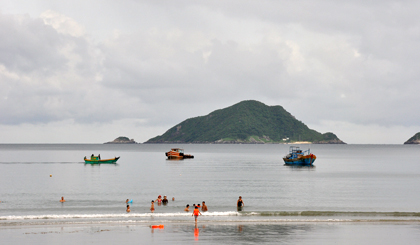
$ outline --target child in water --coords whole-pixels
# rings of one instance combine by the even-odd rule
[[[201,215],[201,213],[196,205],[192,215],[195,217],[195,223],[197,223],[198,214],[199,215]]]
[[[151,208],[150,209],[152,213],[153,213],[155,209],[154,206],[154,200],[152,200],[151,203]]]
[[[126,211],[128,214],[131,210],[130,211],[130,207],[131,206],[127,205],[127,210]]]

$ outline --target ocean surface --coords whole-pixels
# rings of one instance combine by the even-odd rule
[[[184,145],[148,144],[123,145],[95,144],[0,144],[0,243],[5,244],[29,242],[33,244],[77,243],[96,244],[112,244],[122,242],[146,244],[154,243],[199,244],[233,243],[248,244],[262,243],[275,244],[417,244],[420,238],[420,145],[299,145],[305,151],[308,147],[317,157],[313,167],[292,167],[284,165],[282,157],[288,153],[289,145],[276,144],[262,145],[246,145],[188,144]],[[101,154],[102,159],[120,156],[117,164],[86,165],[82,159],[93,154]],[[191,213],[184,212],[185,205],[197,204],[206,201],[209,211],[198,217],[197,226]],[[193,154],[195,159],[167,160],[164,153],[172,147],[184,148],[186,154]],[[150,212],[151,200],[157,199],[158,195],[167,195],[169,202],[166,206],[155,204],[155,213]],[[236,202],[239,196],[243,197],[245,206],[241,212],[236,209]],[[133,200],[130,213],[126,213],[126,199]],[[150,226],[164,224],[164,229],[154,229]],[[66,202],[58,202],[63,195]]]

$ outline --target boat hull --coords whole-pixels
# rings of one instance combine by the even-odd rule
[[[189,158],[194,158],[194,156],[192,155],[182,153],[184,152],[175,151],[171,150],[171,151],[165,153],[165,155],[169,158],[167,159],[175,160],[179,160]]]
[[[297,158],[290,159],[284,158],[283,159],[286,165],[301,166],[309,166],[313,165],[314,161],[316,160],[316,156],[314,155],[306,155],[308,156],[304,156]]]
[[[120,157],[116,157],[116,158],[109,159],[97,160],[84,159],[86,165],[87,164],[116,164],[116,163],[119,158]]]

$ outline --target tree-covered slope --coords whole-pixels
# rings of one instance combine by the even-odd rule
[[[214,111],[207,115],[188,119],[173,127],[163,134],[147,141],[146,143],[172,143],[176,142],[181,143],[268,143],[287,142],[304,141],[324,143],[332,142],[333,143],[342,143],[333,133],[322,134],[309,128],[280,106],[268,106],[260,102],[259,101],[243,101],[227,108]]]

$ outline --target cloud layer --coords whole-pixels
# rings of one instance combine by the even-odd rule
[[[34,142],[103,142],[124,135],[141,142],[158,134],[186,118],[204,115],[216,109],[227,107],[242,100],[254,99],[270,105],[281,105],[311,128],[321,132],[332,131],[344,141],[351,143],[401,143],[420,130],[420,115],[416,113],[420,73],[420,45],[420,26],[417,15],[420,4],[414,1],[399,3],[391,1],[348,1],[344,3],[329,1],[266,1],[254,2],[232,1],[152,1],[122,1],[117,4],[110,1],[77,2],[72,5],[55,4],[48,1],[38,1],[36,7],[24,0],[0,6],[0,130],[7,132],[1,143]]]

